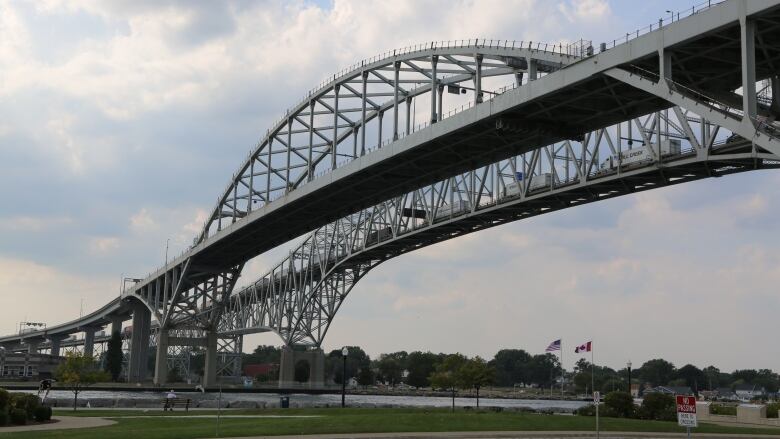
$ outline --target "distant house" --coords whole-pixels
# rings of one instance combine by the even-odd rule
[[[695,395],[690,387],[672,386],[658,386],[653,388],[645,390],[644,394],[657,393],[673,395]]]
[[[271,363],[262,363],[260,364],[250,364],[244,365],[243,370],[244,376],[255,377],[267,375],[273,371],[277,369],[278,365]]]
[[[762,397],[766,395],[766,391],[764,387],[760,387],[756,385],[748,384],[742,384],[735,387],[735,392],[737,399],[744,401],[749,401],[753,399]]]
[[[733,401],[737,400],[738,398],[734,391],[731,388],[725,387],[721,388],[718,388],[716,391],[717,395],[716,395],[718,399],[722,400],[726,400]]]

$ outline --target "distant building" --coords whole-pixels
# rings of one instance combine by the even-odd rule
[[[8,352],[4,352],[0,357],[0,373],[4,379],[36,380],[41,379],[52,378],[57,368],[62,362],[64,357],[60,357],[43,354],[37,354]]]
[[[734,393],[736,394],[737,399],[744,401],[749,401],[753,399],[763,397],[766,395],[766,391],[764,387],[760,387],[756,385],[747,384],[736,385]]]
[[[262,363],[260,364],[250,364],[244,365],[242,369],[244,376],[250,377],[254,377],[267,375],[278,369],[278,365],[273,363]]]

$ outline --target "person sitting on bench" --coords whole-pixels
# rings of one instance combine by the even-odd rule
[[[173,412],[174,401],[177,397],[173,389],[171,389],[166,396],[166,400],[164,408],[164,412],[165,411],[169,409]]]

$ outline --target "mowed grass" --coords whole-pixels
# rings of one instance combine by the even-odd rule
[[[529,414],[525,413],[458,411],[451,413],[445,409],[356,409],[306,409],[222,411],[227,415],[289,415],[318,416],[310,418],[224,418],[220,424],[220,436],[299,435],[325,433],[433,432],[460,431],[541,431],[545,430],[594,431],[595,419],[590,417]],[[68,438],[91,439],[95,438],[128,439],[181,439],[214,437],[216,430],[216,418],[196,418],[191,416],[214,414],[215,411],[189,412],[190,418],[165,417],[162,412],[144,413],[140,411],[92,411],[75,412],[80,416],[100,416],[116,418],[118,424],[101,428],[2,434],[1,438]],[[602,431],[685,432],[676,423],[625,419],[601,418]],[[732,433],[780,435],[780,429],[766,429],[732,427],[702,424],[695,432],[705,433]],[[57,411],[56,415],[67,415],[73,412]],[[182,416],[185,412],[174,412],[174,416]]]

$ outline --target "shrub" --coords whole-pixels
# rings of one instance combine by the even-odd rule
[[[773,403],[767,404],[766,409],[766,414],[767,418],[778,418],[778,411],[780,408],[780,402],[777,402]]]
[[[606,395],[604,402],[605,407],[617,417],[623,417],[627,418],[632,416],[635,410],[635,407],[633,402],[633,398],[629,393],[625,392],[615,391]],[[605,410],[605,416],[608,416],[606,412],[608,410]]]
[[[579,408],[574,411],[574,414],[581,416],[595,416],[595,405],[593,404],[589,404],[587,405]]]
[[[4,410],[2,409],[7,409],[8,407],[10,396],[9,392],[6,389],[0,388],[0,411]]]
[[[22,410],[26,413],[27,419],[32,420],[34,416],[35,409],[41,405],[40,400],[36,394],[12,393],[9,400],[9,409],[18,409]]]
[[[717,415],[723,415],[736,416],[737,408],[733,405],[711,404],[710,407],[710,414]]]
[[[27,412],[23,409],[17,408],[13,408],[9,411],[11,423],[15,425],[25,425],[27,422]]]
[[[642,405],[642,413],[645,419],[658,420],[672,420],[676,419],[676,405],[675,398],[671,395],[656,393],[649,393],[644,395]]]
[[[10,421],[9,416],[9,414],[7,408],[2,408],[4,409],[0,409],[0,427],[8,425],[9,421]]]
[[[52,411],[51,407],[42,406],[38,406],[34,412],[34,418],[36,422],[42,422],[49,421],[52,415]]]

